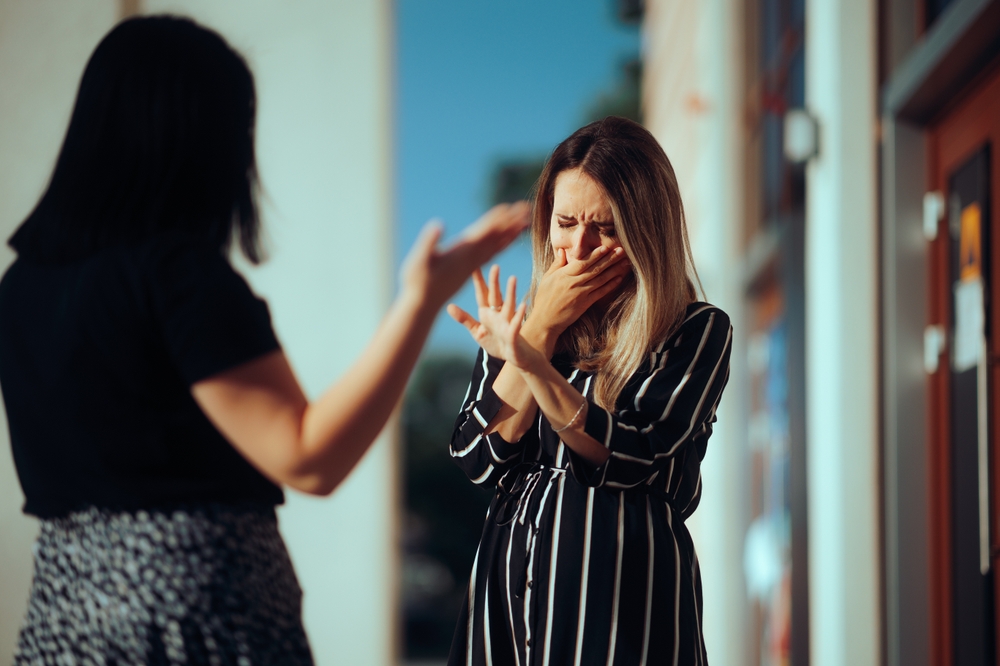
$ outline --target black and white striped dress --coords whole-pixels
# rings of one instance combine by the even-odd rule
[[[557,356],[552,362],[590,402],[585,430],[612,451],[608,462],[596,468],[565,446],[542,415],[520,442],[508,443],[496,433],[483,437],[483,430],[502,405],[491,386],[504,363],[481,352],[451,443],[451,455],[475,484],[497,487],[484,527],[463,612],[457,626],[449,664],[537,665],[542,664],[644,665],[649,664],[700,665],[707,663],[701,625],[702,599],[698,561],[684,521],[696,509],[701,495],[700,467],[729,370],[731,327],[727,314],[706,303],[692,303],[681,326],[650,355],[649,362],[631,377],[612,414],[593,402],[593,374],[577,370]]]

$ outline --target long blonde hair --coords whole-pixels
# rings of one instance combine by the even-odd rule
[[[533,297],[541,278],[555,258],[549,238],[556,177],[565,170],[580,169],[601,186],[611,205],[616,234],[631,263],[634,277],[626,280],[605,312],[587,311],[561,335],[557,349],[569,353],[579,369],[596,372],[594,394],[597,404],[612,411],[630,376],[649,358],[649,354],[681,323],[687,306],[697,298],[693,280],[698,280],[693,262],[677,180],[668,158],[653,136],[642,126],[625,118],[609,117],[581,128],[556,147],[537,183],[532,225],[533,277],[528,299]]]

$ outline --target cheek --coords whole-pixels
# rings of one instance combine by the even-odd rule
[[[608,237],[602,237],[602,245],[610,250],[614,250],[616,248],[621,247],[620,240],[616,237],[606,238]]]
[[[553,249],[567,249],[572,246],[571,235],[564,230],[557,227],[550,230],[550,243]]]

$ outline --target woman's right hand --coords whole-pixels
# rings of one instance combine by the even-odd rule
[[[554,261],[539,282],[532,300],[532,308],[524,327],[524,334],[537,342],[544,341],[545,351],[550,356],[556,339],[594,304],[617,289],[631,268],[622,247],[611,249],[601,246],[594,249],[589,256],[581,260],[567,260],[565,250],[556,249]]]

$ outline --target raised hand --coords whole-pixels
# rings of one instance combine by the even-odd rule
[[[505,298],[500,294],[499,266],[493,265],[490,271],[488,286],[478,268],[473,274],[479,321],[454,304],[448,306],[448,312],[457,321],[465,326],[476,341],[491,356],[503,359],[520,369],[535,363],[548,364],[547,357],[530,345],[520,333],[526,309],[526,302],[517,306],[516,291],[516,278],[512,276],[508,278]]]
[[[459,323],[466,327],[472,337],[489,355],[499,358],[504,358],[500,340],[491,332],[513,317],[515,312],[520,308],[523,319],[523,308],[516,307],[516,277],[512,276],[508,278],[506,299],[501,296],[499,280],[499,266],[492,265],[489,275],[489,286],[484,279],[481,271],[478,267],[472,274],[479,320],[452,303],[447,308],[448,314]]]
[[[420,303],[428,306],[435,312],[456,292],[472,272],[515,239],[519,233],[528,226],[530,206],[524,202],[513,204],[503,204],[496,206],[467,228],[456,242],[442,251],[436,247],[443,231],[438,223],[429,223],[424,229],[405,260],[401,270],[402,295],[414,298]]]

